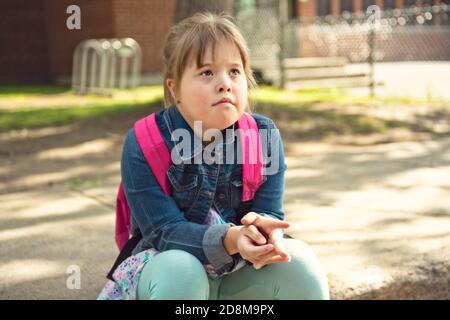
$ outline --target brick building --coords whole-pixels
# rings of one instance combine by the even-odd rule
[[[117,0],[2,0],[0,6],[0,83],[44,83],[67,82],[71,74],[72,60],[73,53],[78,43],[87,38],[111,38],[132,37],[137,40],[143,50],[143,63],[142,70],[144,74],[160,73],[162,64],[162,46],[165,35],[172,24],[175,12],[175,0],[129,0],[125,1]],[[81,10],[81,30],[69,30],[66,25],[66,21],[69,16],[66,12],[68,5],[77,4]]]
[[[90,38],[111,38],[132,37],[141,45],[143,53],[142,72],[147,83],[151,79],[158,79],[162,71],[162,48],[165,35],[182,10],[177,10],[177,0],[20,0],[0,0],[0,83],[68,83],[71,73],[73,51],[82,40]],[[401,8],[413,5],[421,6],[449,2],[449,0],[289,0],[289,14],[291,18],[314,17],[320,15],[338,15],[345,11],[364,11],[370,4],[376,4],[383,8]],[[68,5],[77,4],[81,10],[81,30],[69,30],[65,22],[70,15],[66,12]],[[228,0],[236,7],[266,5],[273,0]],[[190,2],[194,8],[201,1],[205,4],[224,3],[225,1],[216,2],[209,0],[183,0],[183,6]],[[318,55],[314,50],[306,53],[300,48],[299,55],[304,56]]]

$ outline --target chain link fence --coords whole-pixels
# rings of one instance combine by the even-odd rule
[[[386,10],[381,10],[376,6],[372,6],[369,11],[358,13],[344,12],[339,16],[326,16],[310,18],[299,18],[287,20],[283,23],[281,18],[283,13],[279,8],[282,1],[272,0],[259,2],[259,7],[247,8],[235,12],[238,24],[248,42],[253,68],[258,76],[273,80],[268,81],[280,85],[279,79],[283,77],[280,61],[287,58],[308,57],[345,57],[350,63],[369,63],[395,61],[423,61],[450,60],[450,5],[443,4],[435,6],[421,7],[411,7],[402,9]]]
[[[255,73],[256,80],[260,83],[267,79],[271,79],[278,76],[279,65],[278,61],[280,52],[279,37],[280,27],[276,8],[272,6],[267,6],[254,10],[250,9],[246,10],[240,10],[236,16],[237,23],[247,41],[248,46],[250,50],[250,56],[251,66]],[[264,77],[262,73],[264,71]]]
[[[308,21],[297,21],[299,42],[299,56],[316,56],[320,57],[335,56],[345,56],[352,62],[367,62],[373,52],[375,61],[397,61],[438,60],[450,60],[450,5],[443,4],[438,6],[426,7],[415,7],[402,9],[379,11],[374,11],[362,14],[345,13],[337,17],[328,16],[315,18]],[[370,42],[370,34],[374,30],[374,42]]]

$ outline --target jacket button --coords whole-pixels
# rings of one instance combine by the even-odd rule
[[[211,198],[213,195],[214,194],[210,191],[204,191],[199,193],[201,193],[201,194],[209,198]]]

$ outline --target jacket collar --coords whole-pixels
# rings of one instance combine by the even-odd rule
[[[166,109],[163,117],[169,130],[170,136],[172,139],[173,135],[173,131],[176,129],[184,129],[188,131],[191,137],[191,145],[193,148],[191,154],[181,156],[181,160],[185,161],[193,158],[200,153],[203,152],[204,147],[202,141],[197,136],[189,125],[183,117],[176,106],[177,105],[172,105]],[[233,144],[235,140],[235,126],[237,121],[227,128],[221,131],[222,133],[222,150],[226,149],[227,145]],[[232,130],[232,134],[226,135],[226,131],[230,128]],[[177,154],[180,154],[179,149]]]

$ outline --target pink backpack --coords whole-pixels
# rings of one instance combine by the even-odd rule
[[[171,190],[168,178],[166,174],[171,164],[170,151],[169,151],[156,122],[155,113],[153,113],[148,116],[135,122],[134,129],[137,140],[146,160],[165,194],[171,195]],[[238,121],[239,134],[242,142],[244,136],[250,137],[241,144],[241,150],[244,157],[242,165],[243,184],[242,201],[247,201],[253,198],[263,179],[262,152],[262,147],[258,129],[256,122],[250,114],[244,113]],[[117,196],[116,211],[115,241],[120,251],[130,237],[130,210],[121,181]],[[243,131],[249,134],[244,135]]]

